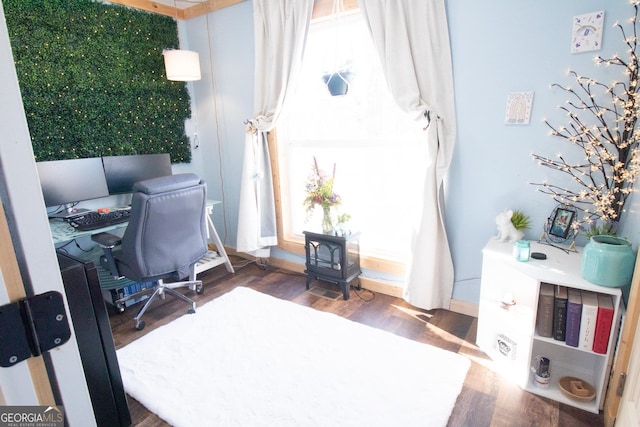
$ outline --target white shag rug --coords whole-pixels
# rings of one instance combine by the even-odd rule
[[[446,426],[471,362],[463,356],[404,338],[330,314],[240,287],[198,308],[196,314],[184,316],[151,332],[117,351],[126,392],[173,426],[299,427],[304,426]]]

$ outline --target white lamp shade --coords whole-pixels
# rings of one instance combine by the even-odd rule
[[[181,81],[193,81],[201,79],[199,56],[197,52],[185,50],[165,50],[163,53],[165,63],[166,75],[168,80]]]

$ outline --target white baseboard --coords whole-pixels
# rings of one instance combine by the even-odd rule
[[[361,286],[372,291],[399,298],[402,298],[402,288],[382,282],[360,276]],[[458,313],[474,317],[478,317],[478,304],[462,300],[451,299],[449,310]],[[291,271],[303,273],[305,268],[304,264],[297,263],[277,258],[270,258],[269,263],[273,266]]]
[[[449,310],[458,313],[478,318],[478,304],[463,300],[451,299]]]

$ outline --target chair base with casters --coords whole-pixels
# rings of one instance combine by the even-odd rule
[[[165,298],[165,294],[168,293],[184,301],[190,305],[187,314],[194,314],[196,311],[196,302],[185,295],[174,289],[181,287],[187,287],[199,295],[204,292],[202,281],[195,279],[195,265],[190,268],[189,279],[184,281],[172,282],[165,283],[164,278],[157,278],[156,285],[152,288],[153,292],[145,302],[143,306],[134,318],[134,325],[137,330],[141,330],[145,328],[145,323],[141,318],[155,299],[159,296],[163,301]],[[113,249],[121,243],[121,237],[108,233],[99,233],[92,236],[92,240],[96,242],[103,249],[104,255],[100,257],[100,264],[106,270],[112,272],[118,272],[116,261],[113,254]],[[113,277],[117,279],[125,277],[117,274]]]
[[[165,283],[163,279],[158,279],[154,291],[134,318],[135,323],[134,327],[138,330],[144,329],[146,323],[141,318],[156,297],[159,297],[164,300],[166,292],[186,302],[191,305],[187,312],[189,314],[194,314],[196,311],[196,302],[182,293],[176,291],[174,288],[179,287],[187,286],[198,294],[202,294],[204,290],[201,280],[191,280],[192,275],[188,281]]]

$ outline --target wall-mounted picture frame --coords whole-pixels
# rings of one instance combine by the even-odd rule
[[[593,12],[580,15],[574,16],[573,20],[571,53],[577,53],[597,50],[601,49],[604,19],[604,10]]]
[[[575,211],[559,207],[556,211],[551,223],[551,226],[548,232],[549,234],[563,239],[567,238],[571,229],[571,226],[575,218]]]
[[[507,98],[507,102],[505,118],[505,124],[514,125],[529,125],[534,93],[532,90],[527,92],[509,92]]]

